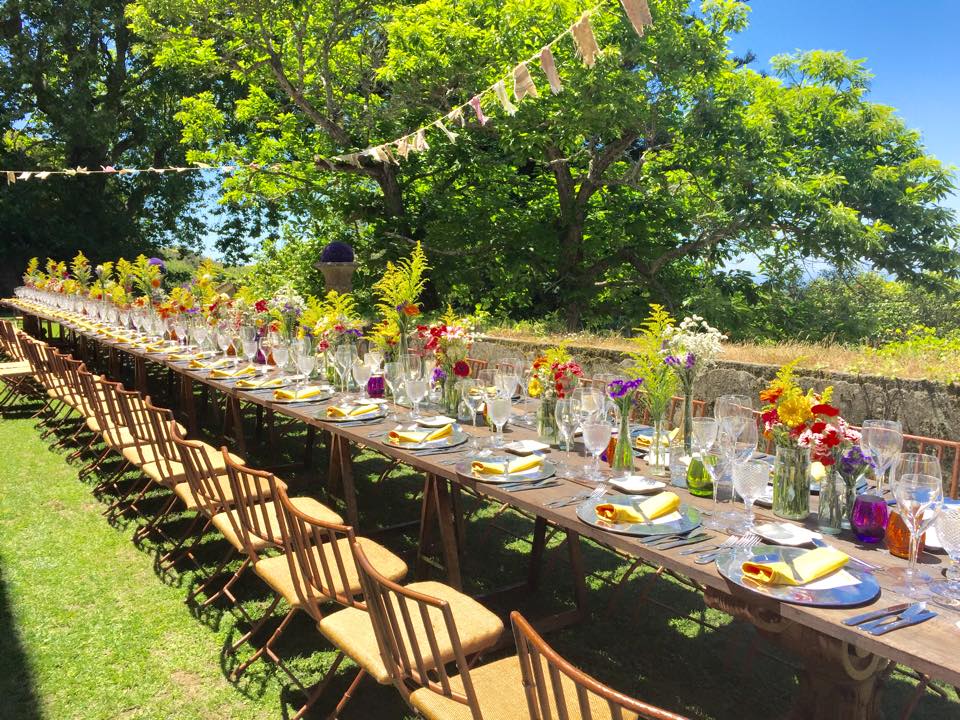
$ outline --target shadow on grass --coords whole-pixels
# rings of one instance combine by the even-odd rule
[[[35,691],[31,667],[23,647],[15,622],[7,593],[6,584],[0,572],[0,699],[0,720],[40,720],[41,716]]]

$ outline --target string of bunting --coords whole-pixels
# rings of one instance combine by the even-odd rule
[[[588,69],[594,67],[600,50],[589,19],[606,8],[603,3],[585,11],[576,21],[530,57],[517,63],[510,71],[492,84],[476,93],[467,101],[432,121],[394,140],[354,152],[325,157],[316,157],[315,162],[334,168],[334,163],[345,163],[360,168],[362,157],[381,163],[399,164],[400,159],[406,160],[412,153],[424,152],[430,148],[427,138],[428,131],[439,131],[451,143],[456,143],[458,135],[450,126],[464,127],[471,112],[482,127],[491,120],[484,112],[482,104],[492,96],[503,111],[512,116],[525,98],[538,98],[540,94],[531,73],[531,65],[538,65],[546,79],[551,92],[558,95],[563,89],[552,48],[569,35],[573,41],[577,55]],[[51,176],[70,176],[100,174],[133,175],[151,173],[214,171],[229,175],[239,169],[266,170],[279,170],[281,166],[238,162],[219,166],[198,162],[190,166],[154,167],[140,169],[103,166],[99,169],[77,168],[38,171],[0,170],[9,184],[33,179],[44,180]],[[647,0],[619,0],[628,19],[638,35],[643,36],[645,28],[653,23]],[[512,82],[512,98],[507,86],[508,81]]]

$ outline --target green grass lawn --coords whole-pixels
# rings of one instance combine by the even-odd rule
[[[225,679],[234,661],[223,649],[241,630],[232,611],[215,606],[200,613],[183,602],[195,578],[186,566],[166,575],[155,568],[158,545],[134,546],[135,519],[111,526],[101,514],[104,507],[60,452],[50,450],[30,419],[0,419],[0,720],[176,718],[180,720],[216,718],[274,718],[290,712],[296,699],[270,664],[256,663],[237,685]],[[583,544],[587,566],[598,574],[590,579],[590,616],[585,622],[547,637],[561,653],[618,689],[696,718],[765,719],[778,715],[796,686],[791,667],[745,625],[704,607],[699,594],[674,581],[642,573],[631,580],[611,612],[606,609],[612,592],[602,578],[617,578],[625,569],[623,561],[597,546]],[[490,530],[492,508],[468,501],[470,516],[464,572],[471,593],[525,577],[526,538],[533,523],[510,513],[497,520],[521,537]],[[357,461],[363,527],[417,518],[419,481],[412,471],[396,475],[379,487],[375,481],[384,463],[378,455],[362,454]],[[303,616],[277,648],[307,680],[319,679],[335,654]],[[564,550],[556,540],[547,553],[544,585],[534,598],[520,598],[519,608],[530,616],[568,606],[571,588]],[[412,716],[393,689],[366,683],[342,717],[396,720]],[[958,718],[960,707],[951,689],[949,699],[925,692],[914,718]],[[909,697],[914,683],[897,673],[888,682],[885,696],[890,716],[896,716]],[[253,575],[237,588],[246,607],[255,614],[270,598]],[[415,535],[390,534],[380,540],[412,562]],[[312,473],[285,475],[296,494],[322,494]],[[212,534],[201,549],[201,560],[213,563],[224,547]],[[330,692],[311,717],[324,717],[340,693]],[[353,673],[343,668],[337,689],[345,688]],[[299,440],[293,436],[286,446],[288,455],[297,451]],[[705,629],[696,619],[709,621],[716,629]],[[253,453],[250,462],[267,461]]]

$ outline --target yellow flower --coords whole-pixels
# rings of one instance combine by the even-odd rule
[[[791,428],[799,426],[813,419],[813,415],[811,411],[811,399],[796,387],[792,387],[785,391],[777,407],[779,419]]]
[[[530,397],[535,398],[540,396],[542,392],[542,386],[538,379],[534,378],[529,381],[528,387],[528,393]]]

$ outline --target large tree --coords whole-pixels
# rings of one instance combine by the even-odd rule
[[[159,67],[131,51],[136,38],[126,24],[126,2],[107,0],[6,0],[0,4],[0,100],[0,126],[3,132],[0,167],[30,170],[110,166],[159,167],[185,163],[185,149],[181,142],[181,127],[174,118],[182,97],[197,92],[178,70]],[[0,270],[0,287],[10,288],[31,255],[69,257],[80,248],[95,261],[145,251],[167,243],[196,245],[206,227],[198,207],[206,184],[197,173],[127,176],[93,175],[55,176],[10,184],[0,177],[0,243],[4,250],[4,264]]]
[[[937,204],[952,188],[950,176],[890,109],[867,102],[868,76],[861,64],[838,53],[815,52],[777,59],[774,78],[757,73],[729,54],[728,36],[746,26],[748,7],[732,0],[708,1],[695,13],[686,0],[652,0],[654,23],[640,39],[612,0],[592,21],[603,51],[593,69],[576,61],[569,38],[555,48],[565,88],[555,97],[535,70],[542,98],[524,101],[513,118],[486,103],[494,122],[461,128],[456,145],[434,131],[431,150],[395,165],[364,158],[361,163],[314,163],[311,158],[355,150],[395,138],[464,102],[538,49],[588,7],[580,0],[483,0],[406,2],[255,0],[139,0],[130,7],[131,25],[145,38],[156,64],[214,77],[228,77],[246,87],[245,97],[225,114],[209,92],[186,98],[180,118],[198,159],[242,159],[279,170],[242,173],[227,188],[231,200],[282,202],[291,217],[317,219],[328,233],[334,216],[367,259],[406,252],[410,243],[422,239],[435,266],[434,289],[464,304],[493,298],[492,309],[530,317],[560,310],[571,328],[583,322],[625,323],[648,298],[677,302],[697,273],[747,251],[775,251],[783,262],[798,257],[820,257],[840,267],[866,262],[897,275],[955,274],[957,227],[951,214]],[[232,123],[246,124],[242,143],[224,131]]]

